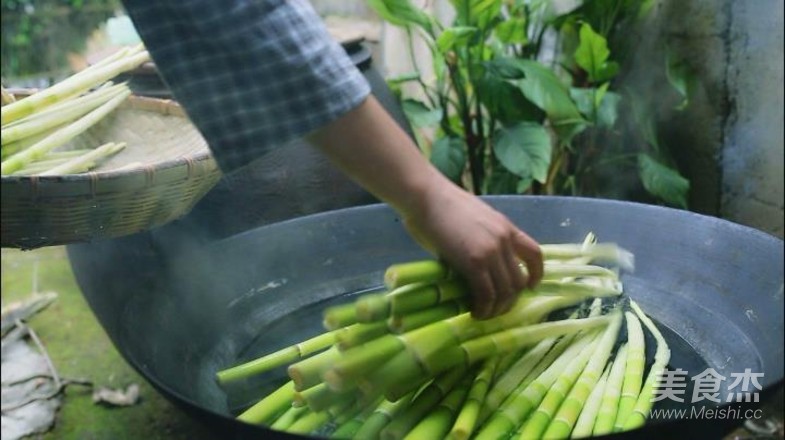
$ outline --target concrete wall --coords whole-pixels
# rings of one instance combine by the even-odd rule
[[[656,19],[660,30],[655,39],[661,47],[668,46],[685,61],[697,75],[700,85],[685,116],[673,114],[667,128],[667,142],[677,147],[677,155],[693,185],[690,200],[692,209],[757,228],[778,236],[783,237],[783,75],[783,2],[779,0],[736,1],[730,0],[691,0],[675,1],[661,0]]]
[[[727,52],[728,67],[726,79],[731,107],[725,124],[721,164],[723,169],[721,215],[726,218],[765,230],[783,238],[783,145],[785,141],[783,125],[785,117],[783,107],[783,2],[779,0],[731,1]]]

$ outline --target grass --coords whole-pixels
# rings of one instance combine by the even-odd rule
[[[93,404],[91,390],[77,385],[68,386],[54,427],[50,432],[37,438],[65,440],[116,439],[177,440],[181,439],[198,440],[212,439],[206,429],[188,417],[155,390],[125,362],[112,344],[86,303],[74,278],[63,247],[54,247],[25,252],[2,248],[2,296],[4,305],[27,298],[33,290],[33,278],[37,277],[38,292],[53,291],[59,295],[56,301],[42,312],[30,319],[29,324],[40,336],[61,376],[69,378],[83,378],[91,381],[97,386],[124,389],[133,382],[140,386],[140,403],[132,407],[112,408]]]

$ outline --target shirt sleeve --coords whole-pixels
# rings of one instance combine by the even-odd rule
[[[165,82],[207,141],[222,169],[228,172],[262,155],[272,146],[278,146],[305,135],[332,121],[360,104],[371,91],[368,83],[339,44],[334,41],[307,0],[125,0],[124,4]]]

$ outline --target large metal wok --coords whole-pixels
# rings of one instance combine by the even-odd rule
[[[232,415],[270,386],[271,378],[251,381],[233,390],[230,398],[213,380],[215,371],[318,332],[321,327],[320,308],[342,294],[380,286],[382,270],[391,263],[420,258],[425,255],[406,234],[393,212],[385,206],[375,205],[322,213],[266,226],[206,245],[184,239],[184,228],[161,228],[147,234],[98,243],[68,246],[69,257],[83,293],[112,340],[127,361],[164,394],[216,428],[217,438],[271,438],[271,431],[233,421]],[[765,390],[760,400],[783,385],[783,241],[755,230],[694,213],[632,203],[590,199],[539,197],[493,197],[486,199],[542,243],[577,242],[592,230],[601,241],[615,241],[636,254],[636,271],[623,277],[627,293],[666,328],[674,352],[671,366],[685,368],[694,376],[708,366],[725,376],[749,369],[766,374],[759,381]],[[717,438],[740,420],[688,420],[679,422],[653,423],[632,434],[639,438]]]

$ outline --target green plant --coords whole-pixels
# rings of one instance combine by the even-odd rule
[[[78,52],[83,49],[90,34],[107,19],[113,16],[120,6],[120,0],[3,0],[0,4],[2,12],[2,35],[0,47],[2,54],[2,76],[7,79],[42,74],[55,76],[67,68],[66,55],[70,52]]]
[[[629,40],[630,31],[652,7],[651,0],[583,0],[572,10],[558,15],[549,0],[450,0],[456,16],[449,27],[407,0],[368,0],[370,4],[386,22],[406,29],[411,49],[412,38],[416,32],[431,50],[434,79],[424,79],[414,59],[415,72],[388,80],[390,85],[401,97],[404,111],[417,129],[420,147],[446,176],[477,194],[525,193],[625,197],[618,184],[620,176],[635,173],[638,187],[644,188],[649,197],[686,209],[689,183],[677,170],[666,147],[661,146],[656,134],[657,113],[652,111],[653,101],[621,81],[627,61],[636,50]],[[667,60],[662,77],[674,86],[671,93],[684,99],[679,106],[684,107],[690,83],[683,66]],[[403,94],[405,83],[414,84],[421,99]]]

